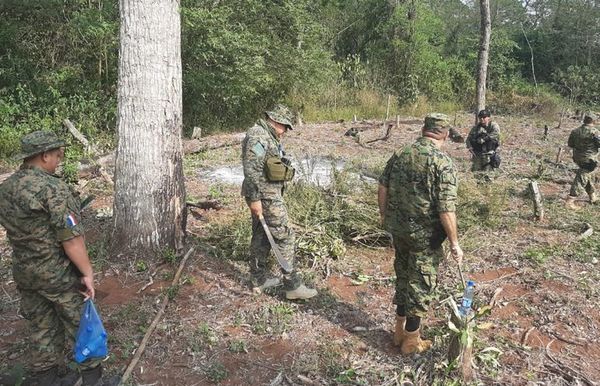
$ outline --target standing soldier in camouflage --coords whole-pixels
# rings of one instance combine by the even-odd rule
[[[286,156],[280,141],[287,131],[293,129],[292,122],[293,117],[288,108],[278,105],[271,111],[265,112],[265,117],[248,130],[242,145],[242,159],[245,178],[242,187],[242,194],[245,198],[252,216],[252,237],[250,247],[250,269],[256,284],[255,290],[260,291],[280,285],[279,275],[273,273],[273,261],[269,257],[271,246],[260,221],[263,217],[281,254],[292,266],[291,272],[285,272],[282,268],[284,287],[287,299],[306,299],[314,297],[318,292],[314,289],[307,288],[293,266],[295,253],[294,246],[295,235],[289,224],[288,214],[282,197],[286,182],[293,178],[294,170]]]
[[[491,115],[489,111],[485,109],[478,112],[478,117],[479,123],[471,129],[467,138],[466,145],[472,155],[472,166],[471,170],[474,172],[479,171],[489,171],[500,166],[500,158],[497,153],[497,149],[499,145],[499,125],[495,122],[491,121]]]
[[[422,352],[430,348],[432,341],[420,339],[420,320],[426,316],[431,302],[436,296],[437,269],[443,254],[442,242],[448,237],[451,254],[461,264],[463,253],[458,241],[456,215],[457,183],[456,171],[451,158],[440,150],[449,135],[449,123],[445,114],[432,113],[425,118],[421,137],[414,143],[396,152],[389,160],[379,181],[378,200],[382,224],[392,234],[395,251],[394,267],[397,279],[394,302],[397,306],[394,342],[405,355]]]
[[[32,333],[31,338],[34,348],[33,376],[24,383],[34,385],[72,385],[79,380],[79,374],[69,373],[62,378],[57,371],[64,365],[65,339],[72,345],[79,325],[80,314],[84,300],[95,296],[93,269],[88,256],[80,220],[80,201],[77,194],[64,182],[53,174],[63,158],[65,143],[52,132],[37,131],[24,136],[21,140],[21,152],[16,158],[24,160],[21,168],[0,185],[0,224],[4,227],[13,250],[13,276],[21,296],[20,310],[24,317],[30,321]],[[100,360],[90,360],[79,365],[84,385],[102,385]],[[0,384],[9,384],[10,380],[2,376]]]
[[[596,170],[598,162],[598,150],[600,146],[600,132],[593,126],[597,118],[594,114],[589,113],[584,116],[583,125],[571,132],[568,141],[568,146],[573,149],[573,160],[579,168],[576,173],[575,178],[571,186],[570,193],[566,201],[567,208],[572,209],[579,209],[575,204],[576,198],[585,191],[587,193],[592,204],[596,202],[597,198],[594,185],[596,177]]]

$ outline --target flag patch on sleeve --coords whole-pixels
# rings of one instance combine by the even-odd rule
[[[72,228],[76,226],[78,222],[77,221],[74,215],[72,213],[68,215],[66,219],[66,224],[68,228]]]

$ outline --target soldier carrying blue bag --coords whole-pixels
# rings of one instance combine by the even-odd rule
[[[88,256],[81,224],[79,196],[61,179],[54,174],[64,156],[65,143],[52,132],[37,131],[26,135],[21,140],[21,153],[15,158],[23,160],[22,167],[0,185],[0,223],[5,228],[12,250],[13,276],[21,296],[20,310],[24,317],[29,320],[32,329],[31,340],[33,346],[31,374],[23,380],[0,376],[0,384],[16,384],[22,381],[29,385],[73,385],[79,381],[80,375],[72,372],[59,376],[59,368],[64,366],[64,350],[66,341],[72,345],[79,325],[80,313],[85,300],[94,298],[95,294],[93,269]],[[102,369],[99,359],[89,359],[78,365],[83,386],[98,386],[108,384],[102,380]]]

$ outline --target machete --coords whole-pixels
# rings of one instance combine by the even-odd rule
[[[263,216],[261,214],[258,218],[262,226],[271,246],[273,252],[279,264],[286,273],[292,273],[292,267],[288,261],[284,258],[280,251],[278,246],[275,241],[267,225]]]

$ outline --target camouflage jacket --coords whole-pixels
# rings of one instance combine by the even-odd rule
[[[0,224],[6,229],[8,238],[13,250],[13,277],[19,288],[26,289],[59,289],[74,283],[76,269],[66,255],[61,242],[83,234],[83,230],[80,224],[80,202],[78,196],[59,178],[39,168],[24,165],[0,185]]]
[[[266,160],[271,157],[281,157],[285,154],[281,144],[275,133],[274,129],[265,121],[261,119],[252,127],[248,131],[242,143],[242,159],[244,174],[244,180],[242,186],[242,195],[251,201],[257,201],[263,199],[272,199],[281,198],[284,182],[272,182],[267,179],[265,169]]]
[[[475,154],[492,153],[495,151],[499,144],[499,126],[496,122],[490,121],[490,123],[486,126],[477,125],[472,128],[469,133],[466,142],[467,148],[471,149]]]
[[[600,145],[600,132],[593,125],[583,125],[578,128],[573,130],[570,134],[568,140],[568,146],[573,148],[573,160],[578,164],[593,160],[593,161],[597,160],[598,152]]]
[[[379,181],[381,185],[387,187],[387,207],[385,213],[385,226],[395,238],[417,248],[438,248],[446,237],[439,216],[440,212],[452,212],[456,211],[457,189],[457,174],[451,158],[436,147],[431,140],[421,137],[415,143],[396,152],[389,160]]]

